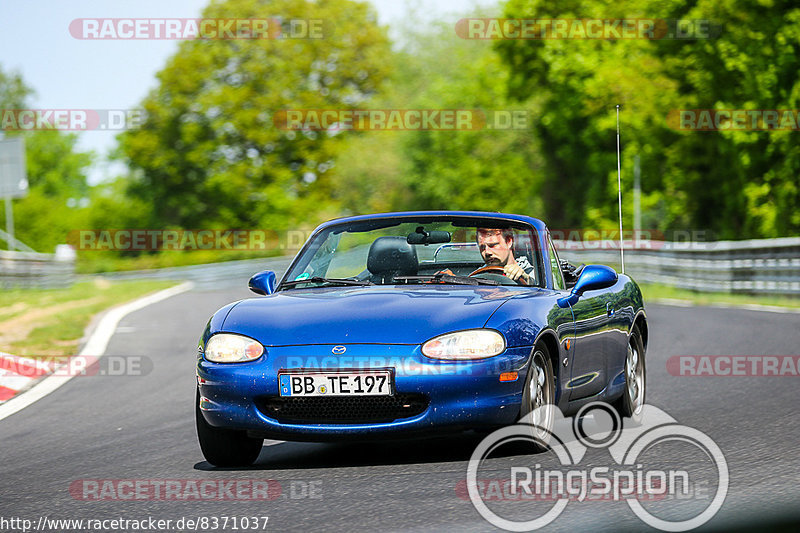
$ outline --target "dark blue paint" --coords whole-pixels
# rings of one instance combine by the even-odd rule
[[[250,279],[248,285],[251,291],[261,295],[268,295],[273,293],[275,289],[276,279],[276,273],[270,270],[266,270],[253,275]]]
[[[624,363],[628,339],[635,319],[644,313],[641,292],[633,280],[604,266],[587,265],[575,291],[554,291],[551,271],[547,267],[547,288],[436,285],[335,287],[282,290],[263,297],[247,299],[221,308],[210,320],[201,339],[201,350],[211,335],[221,332],[239,333],[257,340],[266,346],[266,354],[253,362],[229,364],[210,363],[200,354],[197,364],[201,395],[206,398],[204,416],[214,426],[250,430],[263,436],[287,440],[328,440],[350,436],[413,435],[473,428],[486,428],[513,423],[518,417],[532,346],[549,338],[557,349],[551,354],[556,381],[556,403],[568,414],[590,400],[614,401],[624,389]],[[393,368],[397,393],[425,393],[431,405],[420,415],[387,423],[363,424],[283,424],[263,414],[255,405],[259,398],[279,395],[278,371],[298,369]],[[491,328],[503,334],[508,348],[499,356],[468,362],[438,361],[421,355],[423,342],[442,334],[471,328]],[[536,231],[539,249],[547,266],[546,225],[534,218],[496,213],[436,212],[367,215],[325,222],[314,233],[341,223],[394,217],[443,216],[483,217],[527,223]],[[249,283],[270,294],[270,277],[260,272]],[[518,380],[500,383],[499,374],[511,371],[519,372]],[[345,354],[333,355],[333,346],[345,346]],[[597,373],[592,379],[577,379]]]

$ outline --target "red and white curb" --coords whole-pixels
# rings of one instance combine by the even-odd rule
[[[27,388],[36,380],[52,371],[52,366],[40,361],[33,359],[0,352],[0,403],[4,402],[10,399],[19,392]]]
[[[0,379],[0,387],[0,394],[9,394],[8,398],[0,402],[0,420],[10,416],[49,394],[71,379],[73,375],[55,372],[51,375],[46,375],[55,369],[41,362],[35,366],[29,363],[25,366],[11,366],[21,364],[26,360],[36,362],[31,359],[15,357],[4,364]],[[191,289],[195,285],[189,281],[163,290],[111,309],[102,317],[78,355],[98,358],[103,356],[109,342],[122,318],[135,311]],[[35,377],[22,375],[28,370],[35,371],[40,370],[40,365],[49,367],[45,374]],[[34,380],[38,381],[25,390]],[[2,353],[3,360],[8,356]],[[22,390],[24,394],[16,394]]]

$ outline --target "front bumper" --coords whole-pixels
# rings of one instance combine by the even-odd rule
[[[248,431],[253,435],[283,440],[333,440],[391,435],[399,437],[493,427],[514,423],[518,415],[531,347],[508,348],[502,354],[486,359],[468,362],[449,362],[430,359],[422,355],[420,345],[393,345],[361,344],[347,345],[345,355],[332,355],[332,345],[269,347],[261,358],[252,362],[228,364],[212,363],[199,356],[197,368],[198,383],[201,399],[200,407],[207,422],[213,426]],[[317,370],[340,371],[388,368],[394,375],[394,397],[331,397],[297,403],[280,397],[278,375],[281,371]],[[500,374],[517,371],[519,377],[514,381],[500,381]],[[333,414],[328,422],[326,413]],[[296,404],[282,409],[288,403]]]

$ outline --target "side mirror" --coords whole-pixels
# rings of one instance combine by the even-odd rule
[[[266,270],[253,275],[250,279],[248,285],[250,290],[255,293],[261,295],[268,295],[273,293],[275,289],[276,279],[276,275],[274,271]]]
[[[584,268],[572,290],[572,294],[580,296],[585,292],[591,290],[595,290],[607,288],[612,286],[618,281],[618,274],[610,267],[603,265],[589,265]]]
[[[583,269],[578,279],[573,288],[569,297],[559,299],[558,303],[560,307],[564,308],[577,302],[578,298],[586,291],[603,289],[613,286],[618,280],[618,274],[610,267],[603,265],[587,265]]]

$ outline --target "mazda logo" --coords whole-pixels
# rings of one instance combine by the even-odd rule
[[[346,347],[344,346],[339,345],[332,348],[332,353],[337,355],[342,354],[346,352]]]

